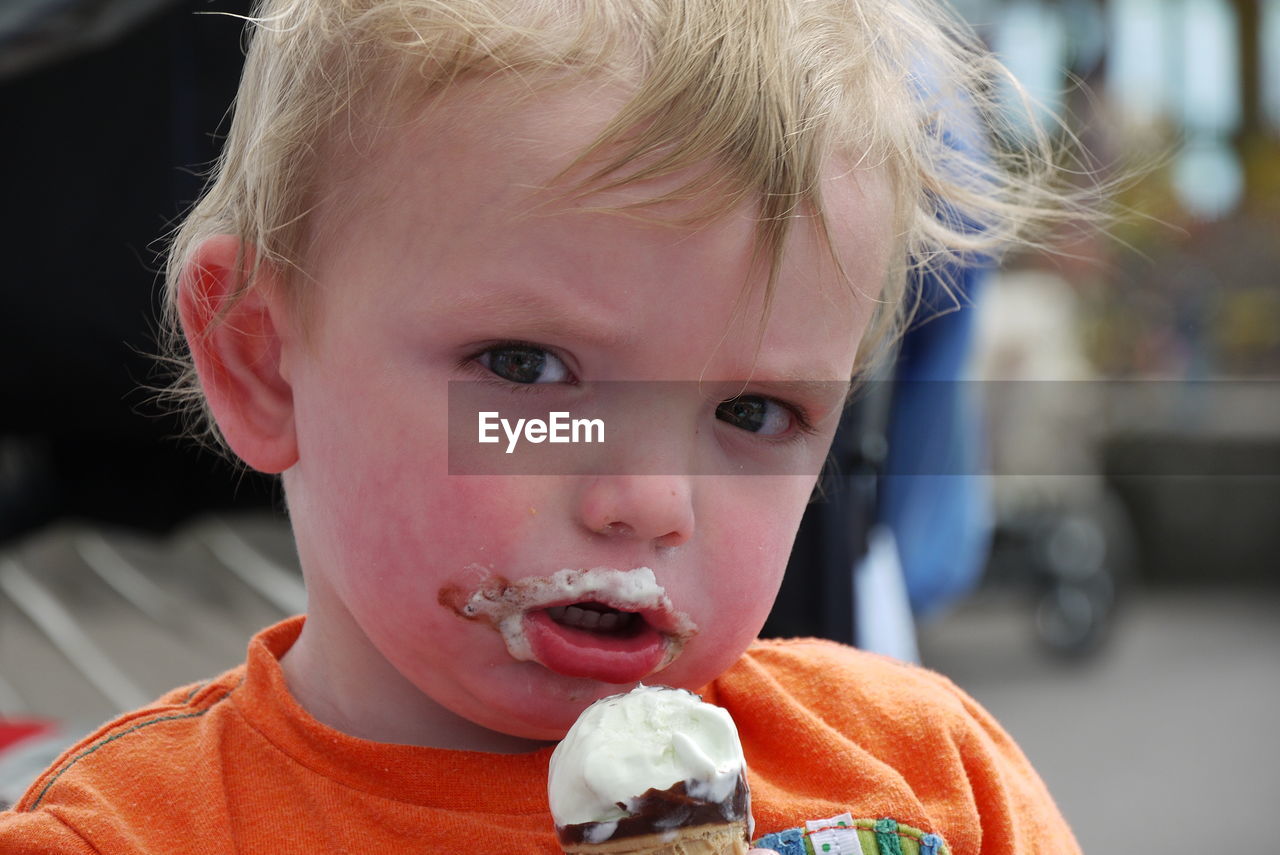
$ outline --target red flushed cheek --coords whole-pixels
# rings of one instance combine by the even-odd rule
[[[414,476],[422,468],[403,463],[397,472],[393,467],[379,468],[384,476],[349,480],[340,502],[346,509],[342,523],[326,526],[325,537],[335,544],[337,554],[343,556],[341,578],[345,598],[366,613],[376,613],[394,623],[421,622],[425,610],[435,610],[446,603],[442,590],[451,587],[472,591],[494,573],[512,573],[531,561],[530,524],[537,517],[529,512],[530,502],[493,478]]]
[[[473,476],[447,478],[433,493],[412,504],[419,510],[410,518],[401,518],[402,532],[388,534],[389,544],[420,543],[424,566],[419,575],[430,584],[432,600],[458,615],[466,600],[478,590],[524,574],[547,563],[550,540],[537,530],[550,522],[549,514],[538,519],[535,501],[513,489],[510,481]]]
[[[510,479],[490,478],[479,476],[450,476],[423,497],[426,510],[438,521],[447,521],[449,529],[437,532],[442,538],[454,533],[460,538],[456,544],[460,548],[470,544],[489,551],[514,548],[523,542],[531,530],[544,524],[548,518],[538,519],[538,498],[515,488]]]

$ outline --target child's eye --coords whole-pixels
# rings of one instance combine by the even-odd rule
[[[763,436],[779,436],[787,433],[796,417],[792,411],[785,406],[773,400],[757,396],[740,396],[721,402],[716,409],[717,418],[741,429]]]
[[[557,383],[569,381],[571,375],[563,361],[549,351],[529,345],[505,345],[488,349],[476,357],[478,362],[494,374],[510,382],[524,384]]]

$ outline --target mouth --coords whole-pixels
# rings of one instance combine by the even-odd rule
[[[585,678],[613,684],[635,683],[662,667],[668,658],[668,638],[640,613],[617,609],[598,602],[581,602],[530,611],[524,615],[523,628],[533,659],[548,669],[565,676]]]
[[[502,635],[510,654],[517,660],[533,661],[558,674],[613,684],[632,684],[672,663],[698,629],[687,616],[676,610],[648,567],[623,572],[608,567],[585,570],[563,570],[550,576],[525,579],[513,584],[494,576],[455,609],[463,618],[488,620]]]
[[[601,635],[622,637],[637,629],[644,619],[639,613],[620,610],[601,603],[592,602],[555,606],[545,609],[546,614],[558,625]]]

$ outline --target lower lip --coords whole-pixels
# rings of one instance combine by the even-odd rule
[[[637,632],[623,636],[607,635],[574,628],[557,623],[543,610],[527,613],[524,619],[524,629],[535,660],[549,670],[566,676],[590,679],[613,684],[634,683],[647,676],[659,667],[665,652],[665,642],[661,634],[647,623]]]

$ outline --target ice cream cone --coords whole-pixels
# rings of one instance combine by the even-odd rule
[[[712,824],[680,828],[668,832],[637,835],[607,840],[600,843],[577,843],[561,844],[566,855],[745,855],[749,847],[745,822]]]
[[[630,692],[605,698],[586,708],[552,755],[549,766],[548,799],[561,846],[566,855],[745,855],[753,829],[744,757],[737,731],[726,710],[707,704],[691,692],[666,687],[640,686]]]

